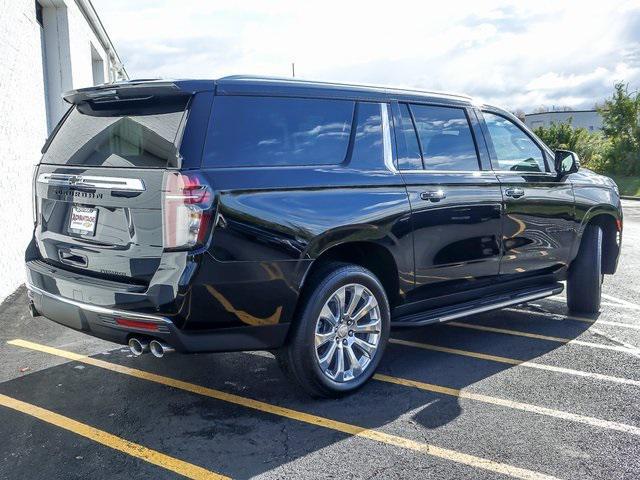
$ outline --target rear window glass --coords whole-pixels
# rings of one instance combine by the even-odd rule
[[[398,158],[398,165],[401,170],[419,170],[423,168],[422,159],[417,137],[410,111],[408,105],[404,104],[400,104],[401,116],[401,128],[406,147],[406,154],[402,157]]]
[[[384,165],[384,155],[382,129],[381,106],[377,103],[359,103],[357,113],[353,151],[352,157],[360,161],[369,162],[373,165]]]
[[[110,102],[100,105],[81,104],[73,107],[63,124],[53,138],[42,158],[42,163],[62,165],[85,166],[161,168],[174,165],[176,161],[176,139],[184,114],[187,101],[183,98],[164,101],[157,100],[150,102]]]
[[[428,170],[459,171],[472,171],[479,170],[479,164],[475,145],[467,117],[464,110],[460,108],[419,105],[411,105],[411,110],[413,114],[422,149],[424,168]]]
[[[355,102],[342,100],[235,96],[217,96],[214,101],[212,120],[207,138],[203,162],[206,167],[228,167],[338,164],[344,162],[349,142]]]

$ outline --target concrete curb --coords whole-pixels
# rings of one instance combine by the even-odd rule
[[[627,200],[636,200],[636,201],[640,200],[640,197],[636,196],[629,196],[621,195],[620,198]]]

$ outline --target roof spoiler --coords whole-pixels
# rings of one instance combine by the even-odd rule
[[[109,102],[129,99],[133,100],[138,99],[142,100],[154,97],[177,96],[189,96],[192,92],[185,91],[173,82],[159,81],[150,81],[129,81],[120,83],[116,82],[92,87],[73,90],[66,92],[62,95],[63,99],[69,104],[76,105],[88,102]]]

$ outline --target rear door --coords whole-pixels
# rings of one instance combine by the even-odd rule
[[[551,158],[547,150],[514,119],[501,112],[484,109],[482,113],[491,161],[502,187],[504,206],[502,243],[504,250],[500,271],[501,275],[519,276],[539,273],[545,270],[551,271],[568,263],[571,248],[576,237],[573,187],[566,177],[558,177],[550,168]]]
[[[397,123],[402,127],[395,132],[399,147],[398,166],[405,180],[411,204],[415,259],[415,287],[410,300],[419,301],[465,290],[485,284],[498,275],[500,255],[499,242],[501,226],[500,213],[502,197],[499,184],[493,172],[482,169],[480,154],[486,160],[486,151],[479,151],[474,138],[481,134],[473,112],[464,106],[400,104]]]
[[[35,238],[42,258],[49,263],[65,268],[142,283],[148,282],[159,267],[163,249],[163,227],[162,194],[165,172],[179,166],[178,144],[190,97],[174,93],[150,92],[143,95],[133,89],[126,93],[123,89],[117,94],[96,95],[94,100],[86,96],[76,101],[44,152],[36,177],[37,220]]]

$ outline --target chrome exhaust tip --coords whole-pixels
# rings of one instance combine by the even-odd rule
[[[149,345],[150,350],[153,355],[158,358],[162,358],[165,354],[170,353],[175,351],[175,349],[169,345],[164,343],[157,340],[152,340]]]
[[[137,356],[141,355],[149,351],[149,343],[147,340],[131,337],[128,343],[131,353]]]

